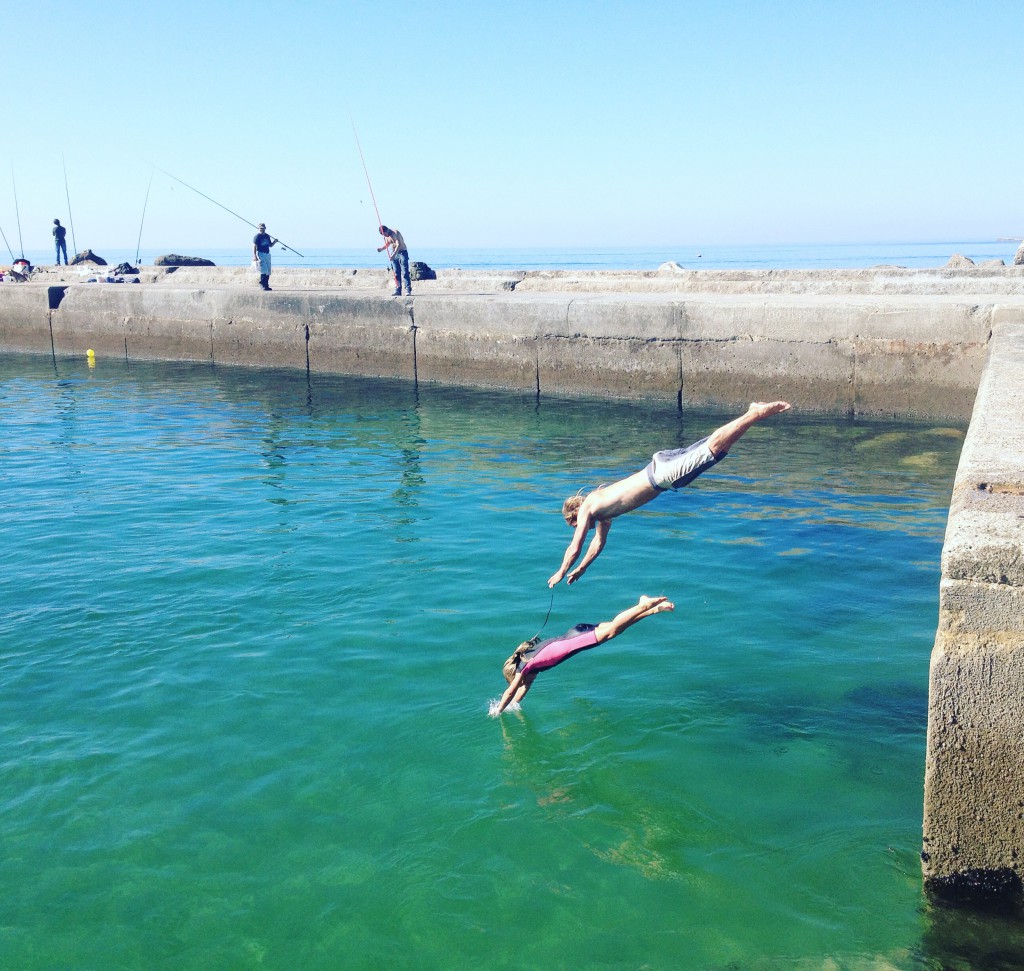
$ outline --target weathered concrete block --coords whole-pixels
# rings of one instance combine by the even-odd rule
[[[682,346],[682,395],[685,402],[693,404],[727,404],[732,407],[741,407],[753,400],[774,400],[779,398],[797,403],[801,410],[848,413],[854,409],[854,359],[851,346],[839,342],[798,344],[747,337],[742,339],[685,341]]]
[[[521,339],[552,333],[563,335],[568,332],[567,317],[572,298],[565,294],[441,294],[415,298],[413,311],[416,328],[421,332],[487,335]]]
[[[966,500],[956,489],[943,551],[943,576],[951,579],[1024,587],[1024,496],[1017,492],[1005,493],[991,490],[995,487],[985,482],[985,490],[973,490],[975,494]]]
[[[136,314],[125,315],[123,322],[124,352],[129,359],[142,360],[170,360],[213,361],[212,336],[212,324],[211,320],[181,319],[172,319],[159,315]]]
[[[301,323],[303,337],[308,326],[309,367],[313,371],[354,374],[373,377],[393,376],[411,379],[415,378],[415,336],[409,301],[385,296],[326,296],[320,293],[301,296],[290,318]]]
[[[537,363],[538,385],[542,393],[563,394],[603,394],[624,397],[678,398],[680,391],[680,345],[678,341],[641,340],[620,338],[612,341],[584,336],[561,337],[549,336],[537,340]]]
[[[635,295],[580,295],[571,300],[566,309],[565,325],[567,334],[585,334],[588,338],[617,340],[622,339],[648,341],[675,341],[681,337],[681,322],[683,318],[683,303],[679,300],[640,298]]]
[[[965,628],[984,626],[993,616],[989,590],[965,584],[959,591],[943,594],[947,610],[958,607],[975,616],[967,621],[947,620],[937,638],[930,665],[929,708],[922,863],[926,883],[941,882],[945,891],[959,880],[969,884],[981,874],[1016,873],[1018,883],[1024,872],[1024,734],[1021,730],[1021,706],[1024,695],[1024,637],[1020,632],[990,631],[984,634],[968,634]]]
[[[1012,586],[1006,583],[948,579],[944,578],[940,586],[940,611],[939,634],[945,638],[947,654],[955,648],[963,649],[957,638],[964,643],[982,642],[992,646],[1001,645],[1010,651],[1024,646],[1024,587]]]
[[[957,417],[970,413],[987,355],[986,344],[914,343],[906,340],[854,339],[853,344],[856,367],[855,406],[858,413],[873,414],[914,415],[927,414],[937,417]]]
[[[92,348],[99,357],[125,357],[124,323],[127,305],[119,301],[126,296],[121,286],[115,298],[108,299],[97,285],[70,285],[58,309],[51,313],[50,323],[55,354],[77,356]]]
[[[986,345],[991,331],[992,313],[991,303],[984,306],[950,296],[934,296],[925,301],[911,297],[865,297],[854,300],[850,305],[850,327],[854,338],[904,341],[910,346],[929,344],[945,345]]]
[[[748,339],[754,336],[765,337],[765,314],[764,299],[759,297],[738,297],[702,294],[685,299],[678,311],[680,336],[686,340],[729,341],[739,338]]]
[[[957,474],[944,547],[938,630],[931,658],[924,810],[923,872],[928,886],[945,896],[977,897],[979,886],[988,895],[1003,893],[1021,897],[1024,877],[1024,657],[1024,440],[1021,435],[1021,376],[1024,362],[1024,325],[1010,321],[996,327]]]
[[[222,290],[211,294],[206,307],[209,316],[211,357],[217,363],[252,366],[307,368],[306,316],[307,307],[292,295],[262,292],[254,289],[232,294],[228,300]]]
[[[673,302],[632,300],[620,297],[573,297],[549,294],[529,294],[502,298],[488,297],[416,300],[417,370],[421,380],[454,380],[549,393],[577,393],[676,397],[679,386],[678,348],[673,343],[678,334],[678,316]]]
[[[420,381],[533,391],[537,391],[537,344],[535,338],[506,335],[470,334],[463,331],[416,328],[416,375]]]
[[[99,356],[112,354],[132,359],[211,360],[211,320],[214,306],[202,291],[163,292],[155,288],[121,285],[87,285],[71,286],[51,318],[57,354],[79,354],[91,346]]]
[[[48,288],[30,283],[6,283],[0,284],[0,347],[6,350],[30,353],[52,353],[52,348],[49,317]]]
[[[416,329],[416,366],[418,379],[426,382],[457,383],[537,391],[537,338],[544,333],[565,331],[569,299],[564,295],[547,295],[507,298],[491,295],[449,296],[443,295],[416,299],[413,313]]]

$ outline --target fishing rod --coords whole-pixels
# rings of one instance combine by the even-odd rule
[[[354,121],[350,111],[350,120],[357,147],[368,186],[371,198],[377,218],[378,228],[383,226],[375,198],[370,178]]]
[[[18,204],[15,179],[14,178],[14,169],[12,164],[12,185],[14,196],[18,229],[20,254],[20,259],[25,260],[24,254],[20,218],[20,213]]]
[[[258,230],[258,225],[246,219],[242,216],[215,200],[198,189],[163,169],[153,163],[149,163],[156,169],[219,207],[242,221],[248,225]],[[289,250],[301,258],[305,256],[292,247],[286,245],[279,239],[276,241],[281,244],[282,248],[287,251]]]
[[[144,201],[137,244],[136,261],[138,265],[141,246],[141,238],[146,210],[148,204],[148,200],[153,179],[155,172],[155,166],[151,173]]]
[[[64,171],[64,177],[67,201],[68,209],[69,223],[72,235],[73,248],[76,253],[78,252],[75,237],[73,219],[71,208],[68,186],[68,180],[67,178],[66,163],[62,153],[62,163]]]
[[[383,228],[383,223],[380,216],[365,160],[359,139],[351,112],[349,112],[350,120],[359,154],[377,219],[378,229]],[[393,270],[390,260],[391,253],[390,248],[390,241],[385,238],[387,250],[389,258],[389,270]],[[399,286],[399,280],[396,272],[395,277],[396,286]]]
[[[1,227],[0,228],[0,235],[3,239],[5,244],[6,245],[11,256],[12,263],[15,259],[15,258],[12,250],[6,236]]]

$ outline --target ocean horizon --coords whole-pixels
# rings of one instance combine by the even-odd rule
[[[409,240],[411,260],[425,262],[434,269],[595,271],[602,270],[653,271],[666,262],[674,262],[693,270],[865,269],[882,265],[915,269],[942,268],[955,253],[977,262],[1000,259],[1012,266],[1019,243],[1016,239],[852,243],[673,245],[644,247],[614,246],[470,248],[416,246],[414,238]],[[241,236],[238,248],[207,248],[169,245],[162,248],[91,248],[112,267],[122,262],[151,266],[162,255],[176,254],[206,258],[221,266],[247,266],[252,258],[248,239]],[[275,267],[340,268],[362,269],[387,266],[385,259],[372,248],[306,248],[287,238],[282,244],[298,244],[298,251],[272,250]],[[19,250],[35,265],[53,265],[52,249]]]

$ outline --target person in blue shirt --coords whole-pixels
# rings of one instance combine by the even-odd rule
[[[277,244],[278,240],[266,233],[266,227],[264,223],[259,223],[257,235],[253,239],[253,259],[259,263],[260,269],[260,285],[263,289],[268,291],[272,289],[269,285],[269,280],[271,272],[271,256],[270,251],[271,247]]]

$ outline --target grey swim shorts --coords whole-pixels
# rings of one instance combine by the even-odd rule
[[[709,468],[716,464],[720,459],[713,454],[707,444],[709,438],[704,438],[684,448],[671,450],[664,450],[654,453],[651,463],[646,468],[647,477],[652,486],[661,491],[682,489]]]

